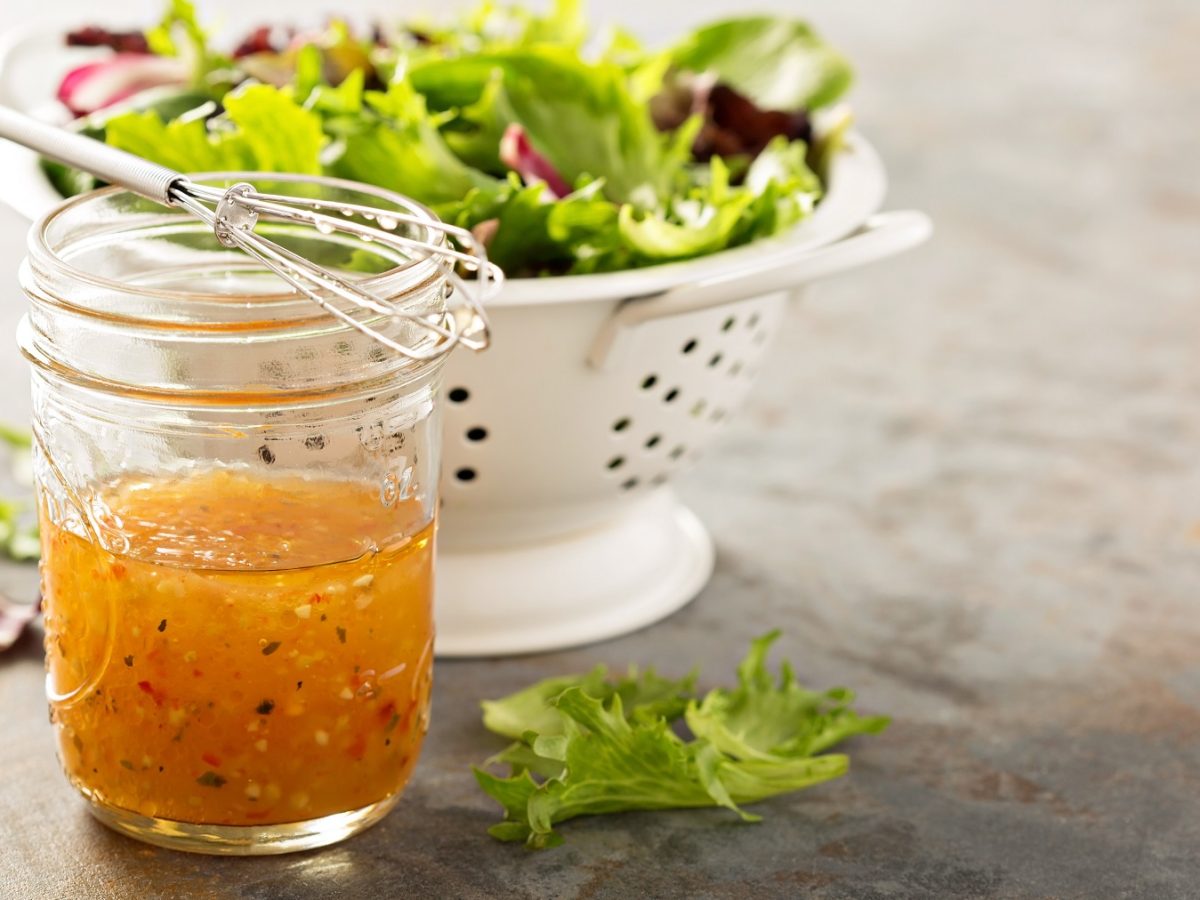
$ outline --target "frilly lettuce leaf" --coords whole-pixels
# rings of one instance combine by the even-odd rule
[[[224,96],[225,115],[212,127],[203,117],[181,118],[166,122],[154,111],[132,112],[112,118],[105,123],[105,138],[108,144],[185,173],[227,170],[247,170],[317,174],[322,170],[320,155],[326,141],[319,116],[297,104],[288,92],[270,86],[252,84]]]
[[[767,671],[764,660],[777,632],[756,640],[739,669],[739,686],[732,690],[712,690],[700,702],[692,698],[693,681],[672,682],[649,673],[613,683],[602,666],[582,675],[548,679],[484,707],[484,722],[490,730],[519,740],[488,762],[509,765],[510,774],[503,778],[480,767],[473,771],[482,789],[503,807],[505,819],[489,830],[498,840],[523,842],[534,848],[547,848],[562,842],[554,826],[578,816],[637,810],[710,807],[728,808],[747,821],[759,820],[741,806],[838,777],[848,771],[848,758],[841,754],[817,754],[852,734],[881,731],[888,721],[881,717],[861,718],[848,709],[849,691],[814,693],[800,688],[786,663],[777,682]],[[682,703],[692,734],[689,740],[675,731]]]
[[[764,108],[785,110],[814,109],[830,104],[844,94],[853,81],[853,72],[845,57],[822,40],[806,22],[766,15],[725,20],[700,28],[675,47],[671,58],[678,68],[696,72],[710,71]]]
[[[700,701],[690,702],[684,716],[689,728],[697,738],[706,739],[718,749],[741,759],[767,762],[808,757],[822,752],[854,734],[882,732],[889,720],[884,716],[861,717],[849,707],[855,696],[843,687],[821,692],[807,691],[798,684],[790,664],[784,661],[777,681],[766,668],[766,656],[781,632],[773,631],[751,643],[751,650],[738,668],[738,687],[732,690],[713,689]]]
[[[391,189],[428,204],[436,204],[459,201],[474,189],[497,188],[496,180],[470,167],[455,156],[438,129],[438,121],[428,113],[424,98],[405,81],[391,83],[386,92],[367,91],[364,101],[373,115],[362,119],[358,128],[344,135],[342,152],[331,165],[334,175]]]
[[[554,699],[568,689],[575,688],[611,707],[615,699],[621,701],[624,709],[637,716],[662,717],[672,721],[682,715],[689,699],[694,696],[696,677],[695,672],[680,679],[668,679],[658,675],[653,668],[642,671],[632,666],[625,675],[614,681],[610,680],[607,666],[599,665],[586,674],[545,679],[500,700],[482,702],[484,725],[488,730],[505,737],[520,739],[530,730],[541,735],[561,734],[564,729],[564,716],[554,704]]]
[[[200,22],[194,4],[189,0],[170,0],[162,18],[157,25],[146,32],[147,43],[152,53],[161,56],[174,56],[186,60],[191,66],[193,87],[218,97],[232,86],[220,73],[230,67],[230,59],[212,48],[209,35]]]

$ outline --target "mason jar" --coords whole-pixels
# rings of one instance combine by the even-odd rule
[[[33,370],[35,469],[39,496],[48,698],[62,766],[97,818],[120,832],[174,849],[252,855],[306,849],[340,840],[378,821],[396,803],[416,761],[428,722],[432,656],[431,598],[439,443],[438,394],[441,360],[414,362],[332,318],[245,254],[223,247],[203,223],[115,188],[71,199],[34,225],[20,279],[31,305],[18,337]],[[347,236],[288,226],[260,226],[274,241],[352,279],[406,312],[441,314],[448,302],[445,275],[432,261],[405,257]],[[379,189],[321,178],[270,176],[269,191],[378,207],[437,221],[404,198]],[[434,338],[410,323],[378,316],[369,324],[414,347]],[[439,233],[418,223],[409,227],[416,240],[439,243]]]

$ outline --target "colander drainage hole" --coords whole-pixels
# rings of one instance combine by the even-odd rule
[[[692,353],[698,345],[698,341],[694,338],[687,341],[681,348],[681,353],[686,355]]]
[[[668,455],[673,460],[677,460],[681,458],[686,451],[686,445],[678,445],[672,449]]]
[[[620,456],[616,456],[609,460],[606,465],[609,470],[615,470],[621,467],[625,461],[624,457]]]
[[[658,378],[656,374],[648,374],[641,383],[641,388],[644,390],[648,390],[652,388],[657,384]]]
[[[690,412],[693,417],[698,417],[702,416],[706,408],[706,402],[702,399],[696,402],[691,408]]]
[[[655,434],[648,437],[645,442],[644,445],[647,450],[650,450],[657,446],[661,441],[661,435]]]
[[[755,328],[758,324],[760,320],[759,313],[752,313],[747,322],[747,327],[751,329]]]
[[[456,479],[462,482],[472,482],[477,476],[476,472],[473,468],[467,467],[458,469],[455,473]]]
[[[667,479],[667,475],[664,473],[658,473],[650,480],[650,484],[654,486],[659,486],[665,483]]]
[[[731,330],[736,324],[736,318],[733,316],[731,316],[726,319],[722,325],[721,329],[723,332],[727,332]]]
[[[621,483],[620,487],[624,490],[631,490],[637,487],[639,483],[638,478],[632,477]]]
[[[739,361],[735,361],[730,367],[729,372],[729,376],[735,378],[740,375],[743,369],[743,363]]]
[[[626,430],[631,424],[631,419],[627,417],[622,417],[614,422],[611,427],[614,432],[621,432]]]
[[[680,396],[680,389],[677,387],[672,387],[664,396],[664,402],[671,403],[675,401]]]
[[[488,432],[486,428],[479,426],[470,428],[466,433],[466,436],[469,441],[476,442],[480,442],[486,439],[488,435]]]
[[[714,368],[718,366],[723,359],[723,355],[720,353],[716,353],[708,360],[708,365],[710,368]]]
[[[467,401],[470,397],[470,393],[466,387],[454,387],[448,391],[447,397],[450,401],[456,403],[462,403]]]

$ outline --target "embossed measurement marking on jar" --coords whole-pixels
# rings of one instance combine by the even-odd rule
[[[410,499],[415,495],[417,487],[414,465],[408,465],[398,473],[394,471],[387,473],[381,483],[380,494],[381,502],[387,507],[391,507],[399,501],[405,501]]]

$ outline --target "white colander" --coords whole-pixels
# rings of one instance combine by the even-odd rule
[[[676,610],[698,592],[712,573],[712,544],[700,521],[669,492],[668,479],[694,462],[728,417],[740,408],[789,298],[812,280],[902,251],[927,238],[929,221],[916,211],[876,214],[886,189],[883,167],[868,142],[854,134],[831,172],[830,189],[813,217],[787,235],[687,263],[603,275],[510,281],[491,307],[494,342],[485,355],[455,354],[448,364],[444,492],[438,602],[438,651],[443,657],[528,652],[593,641],[642,627]],[[0,37],[0,101],[29,113],[54,113],[48,101],[61,74],[80,61],[79,50],[62,48],[59,29],[21,31]],[[0,141],[0,199],[33,220],[59,200],[30,151]]]
[[[447,365],[443,497],[437,602],[438,652],[443,657],[531,652],[594,641],[639,628],[672,612],[696,595],[711,574],[713,550],[705,529],[669,490],[670,478],[693,463],[731,415],[740,410],[791,296],[812,280],[902,251],[923,241],[931,231],[928,219],[919,212],[876,213],[885,192],[885,172],[871,146],[855,135],[831,172],[829,192],[812,218],[786,235],[691,262],[613,274],[510,281],[490,308],[494,340],[487,354],[456,354]]]

